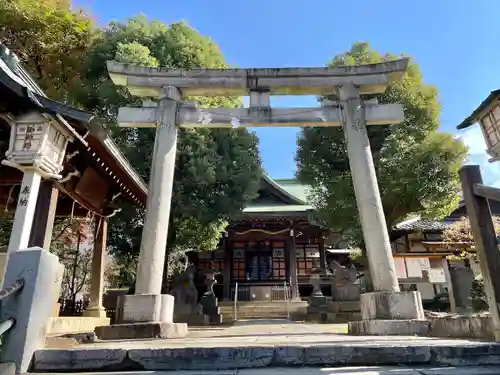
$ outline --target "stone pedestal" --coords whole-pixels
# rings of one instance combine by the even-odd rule
[[[179,338],[187,336],[187,324],[183,323],[173,323],[174,297],[168,294],[162,295],[135,294],[118,297],[122,300],[117,304],[121,310],[117,315],[120,320],[115,325],[96,327],[95,331],[98,338],[102,340],[134,339],[145,338]]]
[[[222,315],[221,315],[217,297],[214,295],[203,295],[200,302],[203,308],[203,312],[206,317],[209,324],[218,324],[222,323]]]
[[[326,313],[327,311],[327,297],[323,295],[316,295],[312,294],[309,298],[307,310],[308,314],[313,314]]]
[[[359,301],[361,293],[360,292],[360,286],[351,284],[349,285],[336,286],[332,287],[332,294],[335,301]]]
[[[35,351],[44,347],[47,322],[52,314],[58,295],[53,291],[59,291],[65,267],[59,263],[57,256],[44,249],[34,247],[12,252],[9,257],[4,280],[6,286],[10,286],[20,279],[24,280],[24,287],[14,296],[3,300],[0,315],[1,322],[14,317],[16,322],[10,330],[3,335],[0,353],[0,362],[6,363],[11,362],[16,364],[16,373],[21,374],[27,373]]]
[[[411,291],[413,292],[377,292],[362,294],[360,300],[362,321],[349,322],[349,333],[357,335],[425,335],[428,331],[429,323],[425,320],[421,297],[419,292]]]
[[[174,309],[174,321],[181,323],[187,323],[188,325],[203,326],[208,324],[206,317],[203,313],[203,308],[198,302],[198,292],[193,283],[195,268],[190,268],[179,275],[172,280],[172,294],[175,300]]]
[[[314,287],[311,296],[309,297],[307,310],[308,318],[313,320],[326,321],[327,309],[327,297],[322,294],[321,287],[322,282],[321,277],[324,271],[322,270],[314,270],[310,277],[310,284]]]
[[[453,267],[449,269],[453,293],[455,299],[456,311],[458,313],[468,313],[472,312],[472,301],[470,297],[474,279],[474,274],[471,268],[465,267]]]
[[[207,286],[207,290],[202,297],[200,303],[203,309],[203,313],[206,317],[207,322],[210,324],[218,324],[222,323],[222,314],[221,316],[218,300],[213,290],[213,286],[216,282],[215,275],[216,272],[206,271],[205,280],[205,285]]]
[[[360,297],[360,286],[355,284],[357,277],[357,272],[355,267],[351,265],[349,268],[344,268],[334,261],[331,266],[333,272],[332,283],[331,282],[332,297],[334,301],[359,301]]]

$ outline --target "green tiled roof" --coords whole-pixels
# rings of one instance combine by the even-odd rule
[[[300,183],[294,179],[278,179],[274,180],[265,174],[263,178],[267,185],[272,189],[287,197],[288,202],[278,203],[280,202],[270,203],[259,202],[259,199],[251,203],[243,209],[243,213],[252,214],[262,213],[263,214],[267,213],[275,215],[281,213],[286,214],[295,213],[307,213],[305,212],[315,209],[309,204],[307,204],[308,186]]]
[[[276,179],[273,181],[290,194],[296,197],[304,202],[308,202],[309,186],[301,183],[294,179]]]

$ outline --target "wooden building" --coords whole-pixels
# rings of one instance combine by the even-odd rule
[[[102,284],[103,262],[106,250],[106,236],[108,218],[118,211],[123,201],[145,207],[147,195],[147,186],[112,140],[107,130],[98,120],[94,114],[71,107],[48,98],[19,63],[19,59],[4,46],[0,45],[0,159],[5,162],[6,151],[13,145],[8,142],[13,127],[20,131],[36,133],[43,125],[48,124],[69,134],[72,140],[63,152],[62,170],[59,177],[44,176],[39,190],[29,245],[49,249],[54,221],[54,217],[87,217],[94,221],[96,230],[94,247],[93,274],[91,285],[91,303],[98,314],[102,313]],[[19,198],[23,172],[19,169],[0,163],[0,204],[4,213],[14,214],[22,202]],[[32,146],[29,138],[25,136],[23,148],[29,150]],[[54,143],[61,134],[56,132],[56,138],[48,141]]]
[[[480,276],[480,268],[477,259],[473,256],[463,259],[457,256],[465,250],[472,255],[472,251],[468,244],[460,243],[451,244],[442,242],[442,233],[448,226],[467,216],[466,205],[462,201],[453,212],[442,220],[429,220],[416,218],[404,221],[394,226],[391,235],[391,240],[398,278],[402,289],[417,290],[421,292],[423,300],[431,300],[437,295],[443,293],[448,290],[451,282],[448,275],[450,267],[470,267],[476,276]],[[490,207],[493,215],[500,215],[500,202],[490,202]]]
[[[325,240],[328,236],[329,232],[313,221],[313,207],[306,202],[307,187],[292,179],[274,180],[264,174],[257,198],[243,210],[240,217],[232,223],[225,233],[220,248],[212,252],[202,252],[195,255],[194,261],[198,269],[213,268],[221,270],[217,294],[224,300],[233,299],[237,283],[239,291],[238,295],[240,300],[257,299],[267,299],[272,297],[273,290],[278,290],[286,284],[290,290],[290,298],[297,298],[302,291],[310,288],[308,282],[311,271],[317,267],[325,268]]]

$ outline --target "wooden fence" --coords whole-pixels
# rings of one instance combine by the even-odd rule
[[[60,300],[59,303],[60,303],[59,316],[83,316],[84,311],[85,311],[89,304],[89,302],[84,300],[79,300],[75,301],[71,300]],[[115,309],[106,309],[106,316],[111,319],[111,324],[113,324],[115,315]]]

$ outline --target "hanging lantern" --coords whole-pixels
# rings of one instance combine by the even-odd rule
[[[22,170],[35,169],[43,175],[47,177],[60,178],[59,174],[63,168],[64,157],[67,145],[70,139],[70,135],[59,123],[49,116],[44,115],[37,112],[32,112],[16,119],[11,124],[11,130],[9,148],[6,154],[6,160],[1,161],[4,164]]]

